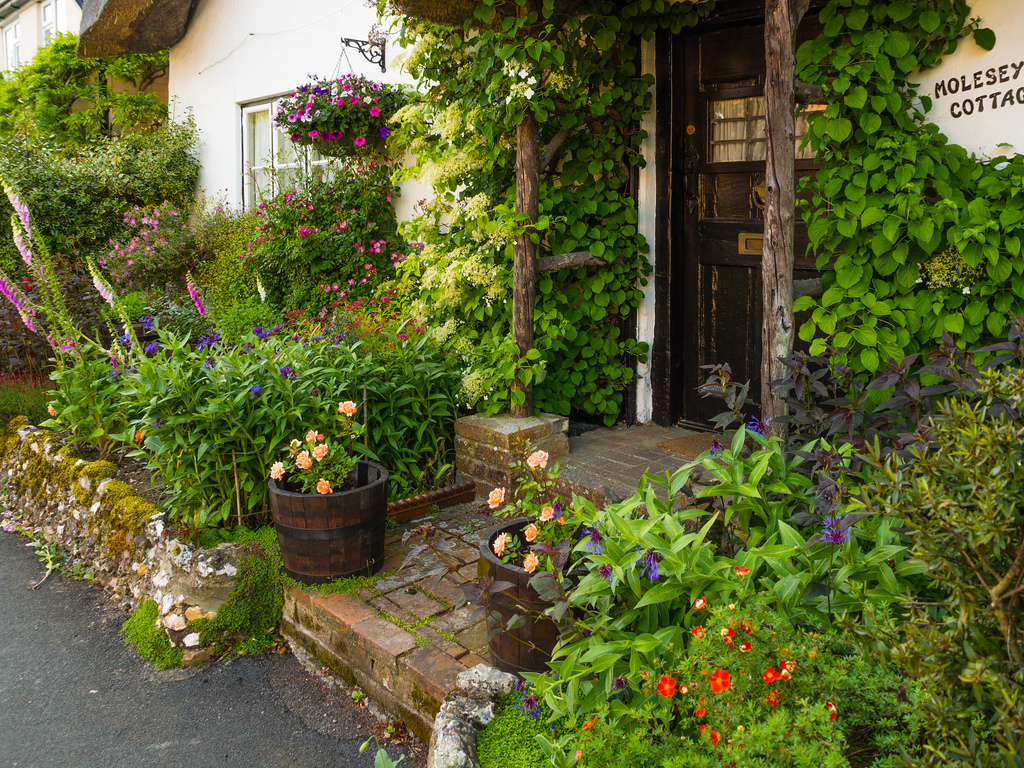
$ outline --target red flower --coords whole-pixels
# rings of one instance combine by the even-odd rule
[[[143,435],[142,430],[138,430],[135,434],[135,441],[139,441],[141,440]]]
[[[774,667],[769,667],[762,675],[765,683],[770,684],[780,677],[779,676]]]
[[[737,566],[735,569],[735,573],[742,577],[746,576],[750,573],[750,569],[743,566]]]
[[[676,680],[665,675],[662,675],[657,685],[657,692],[664,697],[670,697],[674,694],[676,685]]]
[[[597,717],[596,715],[594,718],[593,718],[582,726],[581,730],[586,730],[590,728],[595,724]]]
[[[698,625],[691,630],[692,635],[698,639],[704,638],[705,632],[702,626]]]
[[[745,653],[750,651],[752,647],[750,641],[744,641],[740,647],[740,651]]]
[[[744,619],[741,623],[741,627],[750,635],[754,630],[753,623],[748,619]]]
[[[705,699],[701,698],[700,701],[701,706],[696,709],[694,713],[696,718],[702,717],[706,712],[706,707],[702,706],[705,704]]]
[[[720,742],[720,736],[717,731],[711,730],[710,737],[713,743],[716,745]]]
[[[695,601],[693,605],[693,609],[697,610],[702,609],[707,606],[707,601],[705,597],[702,596]]]
[[[835,705],[831,702],[826,702],[826,708],[830,713],[829,717],[832,722],[837,718],[837,713]]]
[[[702,723],[699,727],[700,733],[702,734],[707,730],[708,726],[709,725],[703,724]]]
[[[715,670],[709,678],[710,687],[713,693],[720,693],[730,688],[731,682],[730,675],[727,671],[719,670]]]
[[[771,692],[767,695],[767,703],[773,706],[777,706],[779,703],[781,697],[781,693],[776,689],[773,688]]]
[[[787,661],[781,661],[780,664],[780,668],[785,671],[791,672],[795,670],[795,662]]]
[[[729,638],[735,636],[735,631],[730,627],[725,627],[720,630],[721,637],[725,638]]]

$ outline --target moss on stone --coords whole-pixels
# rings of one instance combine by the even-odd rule
[[[172,647],[165,631],[158,623],[159,610],[155,601],[147,600],[140,603],[122,627],[121,631],[128,643],[132,645],[140,655],[145,658],[156,668],[163,669],[182,666],[183,650]]]
[[[477,755],[481,768],[544,768],[551,765],[536,739],[536,735],[549,733],[551,725],[543,720],[535,720],[528,717],[516,706],[519,695],[514,693],[504,697],[500,708],[478,736]]]
[[[14,416],[8,423],[4,431],[0,436],[0,460],[6,459],[17,450],[19,438],[18,431],[19,430],[30,425],[28,421],[24,416]]]
[[[428,713],[432,717],[436,717],[440,709],[440,702],[434,697],[427,693],[417,686],[414,685],[411,696],[414,705],[419,711]]]
[[[117,467],[112,462],[101,460],[88,463],[81,467],[73,474],[74,480],[71,488],[74,493],[77,502],[84,507],[88,507],[92,504],[99,485],[105,479],[113,478],[117,472]],[[84,478],[88,480],[88,488],[84,487],[81,481]],[[124,483],[120,484],[133,493]]]

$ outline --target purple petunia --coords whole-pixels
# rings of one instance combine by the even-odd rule
[[[641,568],[641,575],[646,576],[652,583],[659,578],[658,564],[662,559],[661,554],[651,548],[645,553],[641,554],[641,557],[636,561],[636,565]]]

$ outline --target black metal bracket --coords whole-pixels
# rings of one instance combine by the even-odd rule
[[[344,46],[357,50],[370,64],[379,64],[382,73],[386,72],[385,56],[386,44],[386,39],[379,42],[345,38],[341,38],[341,41]]]

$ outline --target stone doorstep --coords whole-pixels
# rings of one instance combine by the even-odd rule
[[[517,418],[506,415],[490,417],[479,414],[459,418],[455,424],[456,435],[507,450],[513,446],[517,440],[524,439],[529,442],[537,441],[553,435],[566,434],[568,429],[568,419],[550,414],[542,414],[538,417]]]
[[[425,741],[429,740],[434,718],[446,696],[455,688],[457,674],[482,662],[479,648],[466,648],[450,641],[435,632],[426,624],[414,628],[415,635],[385,619],[377,608],[350,594],[321,595],[311,590],[293,588],[286,594],[281,631],[286,638],[307,650],[321,663],[364,690],[385,709],[405,722],[412,732]],[[464,627],[468,617],[461,611],[451,612],[417,590],[413,596],[405,592],[410,607],[418,608],[435,622],[447,615],[450,619],[440,624]],[[417,636],[430,641],[430,646],[417,645]],[[465,633],[477,641],[480,632]],[[443,612],[439,617],[431,604],[437,605]],[[398,605],[377,599],[385,607]]]

